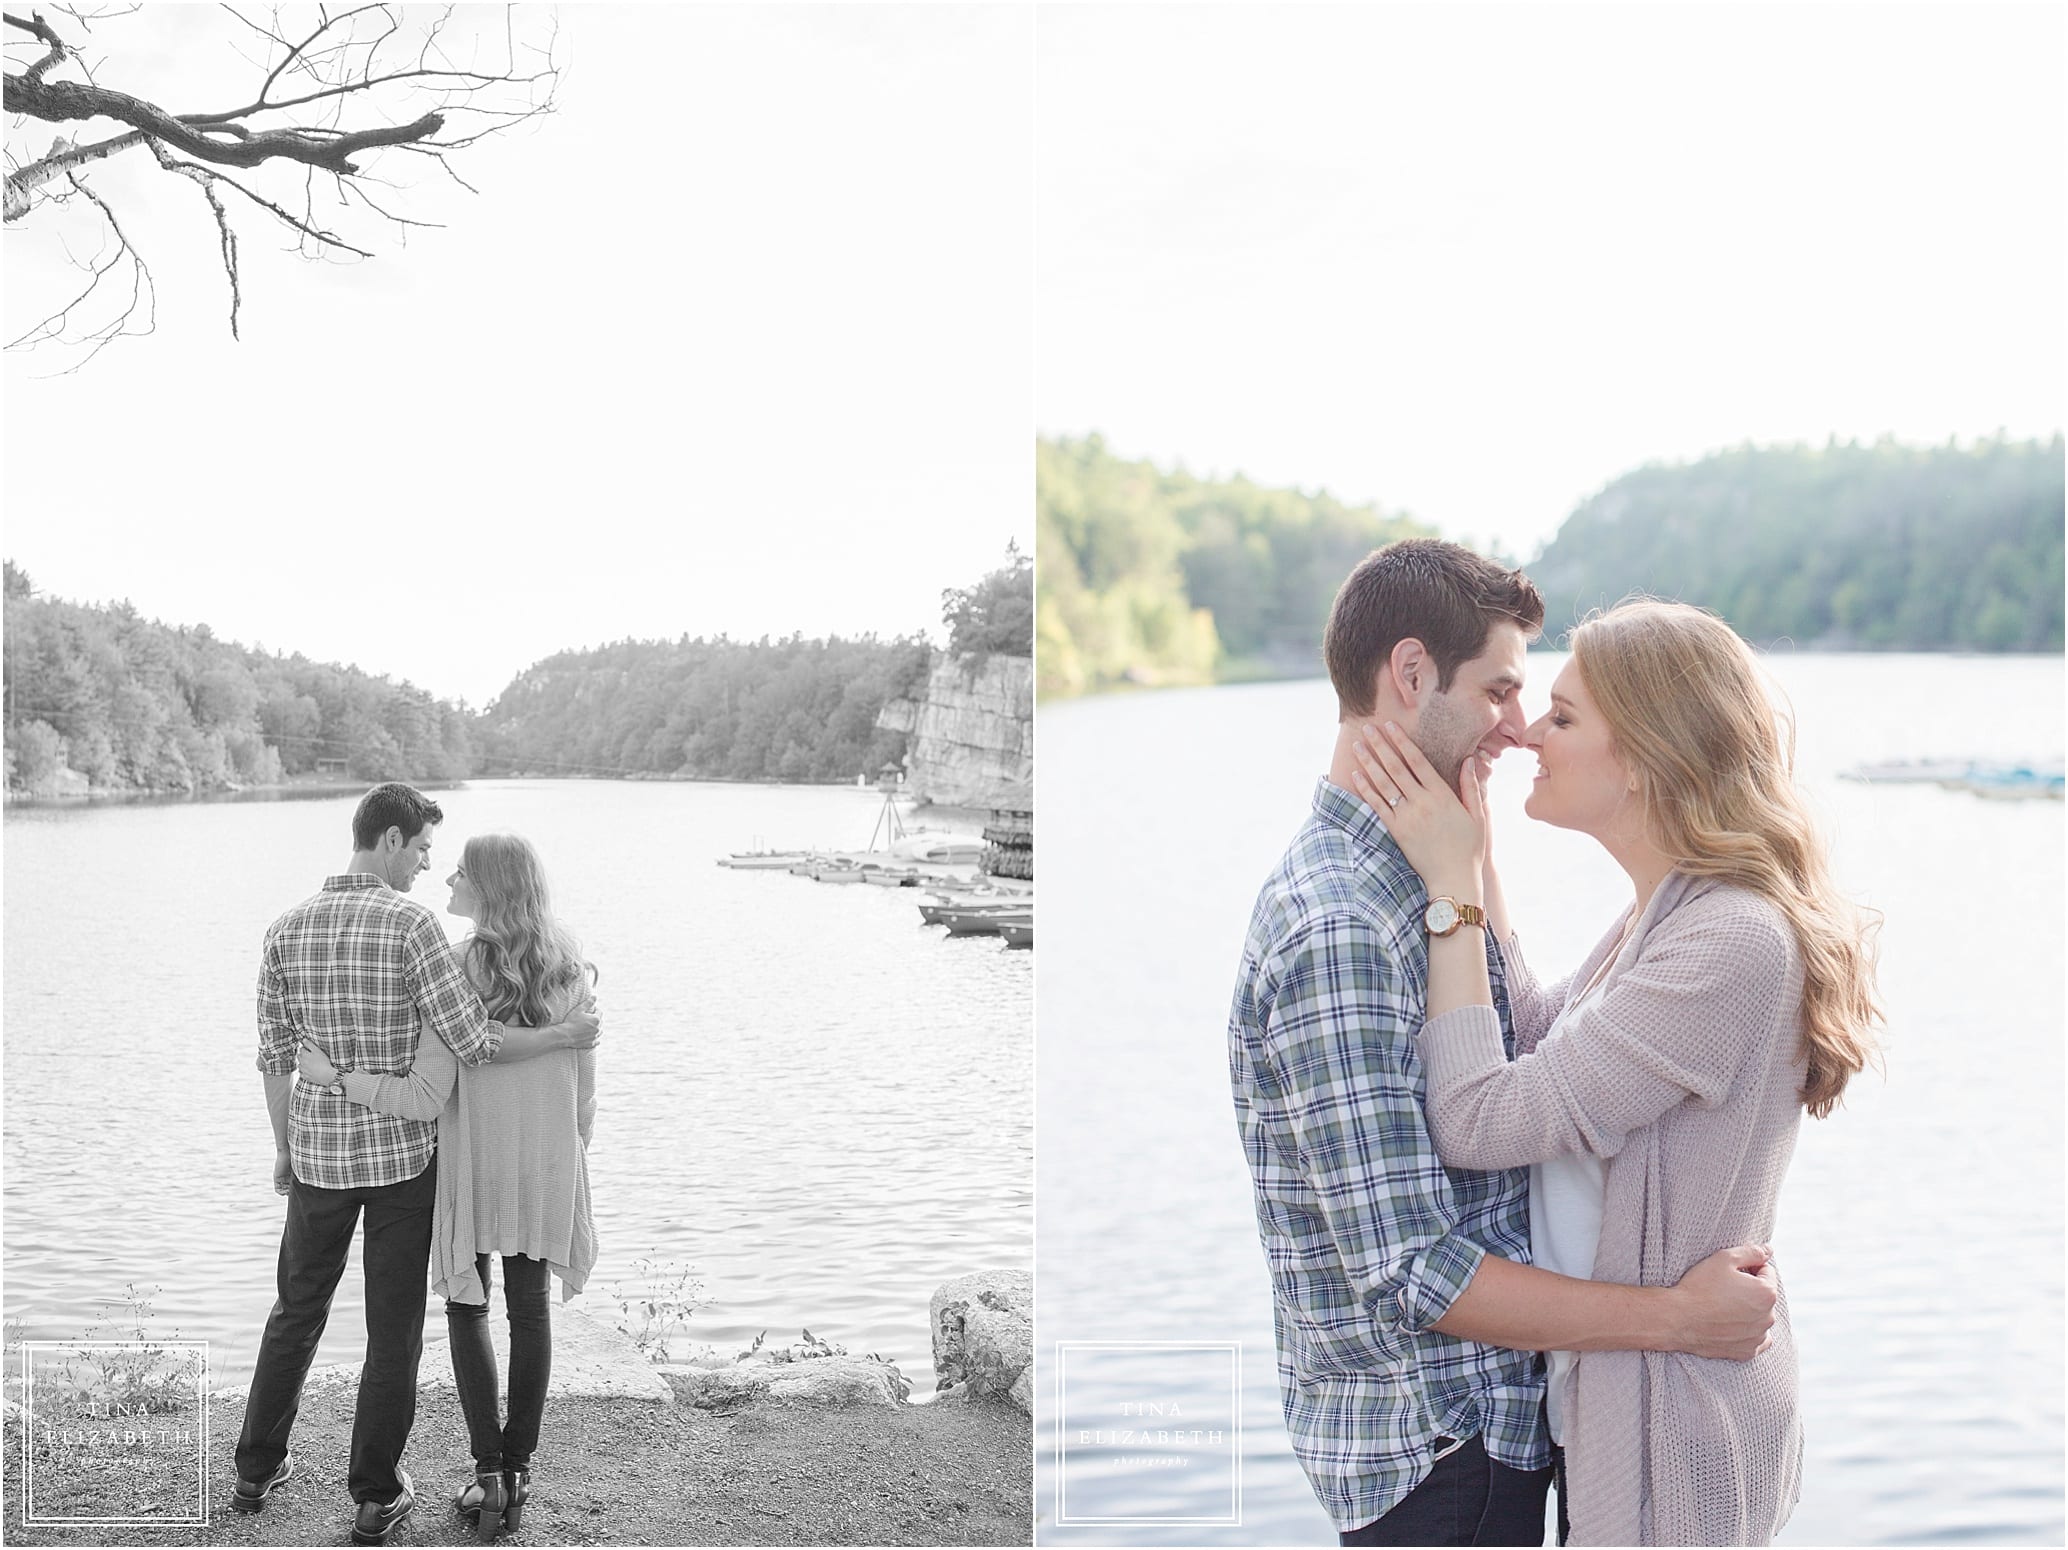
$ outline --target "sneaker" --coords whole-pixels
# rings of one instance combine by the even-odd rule
[[[355,1543],[376,1545],[385,1543],[390,1532],[411,1513],[415,1504],[413,1482],[407,1472],[398,1468],[402,1489],[394,1499],[385,1505],[375,1501],[361,1502],[357,1508],[350,1539]]]
[[[295,1459],[289,1450],[271,1476],[262,1481],[237,1480],[231,1501],[233,1510],[254,1514],[261,1510],[272,1491],[291,1477]]]

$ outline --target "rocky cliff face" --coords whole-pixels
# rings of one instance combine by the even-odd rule
[[[918,795],[941,805],[982,808],[1030,808],[1033,765],[1033,669],[1031,659],[1000,656],[943,657],[935,662],[922,698],[889,702],[878,717],[878,726],[907,733],[906,786]]]

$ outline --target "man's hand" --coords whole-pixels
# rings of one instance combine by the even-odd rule
[[[570,1013],[557,1027],[565,1030],[568,1037],[568,1047],[579,1050],[593,1048],[600,1040],[600,1020],[592,1010],[578,1010]]]
[[[277,1195],[285,1196],[289,1194],[294,1178],[290,1155],[286,1149],[276,1151],[273,1173],[273,1186]]]
[[[1691,1268],[1671,1292],[1679,1314],[1674,1349],[1704,1357],[1746,1361],[1763,1352],[1772,1343],[1780,1287],[1767,1250],[1764,1246],[1737,1246],[1718,1251]]]

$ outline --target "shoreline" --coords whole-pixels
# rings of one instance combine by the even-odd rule
[[[937,1392],[921,1405],[908,1402],[913,1386],[893,1364],[811,1344],[708,1365],[651,1363],[626,1335],[585,1315],[555,1312],[553,1367],[520,1542],[536,1544],[1029,1545],[1033,1534],[1030,1273],[989,1270],[945,1282],[929,1304]],[[248,1396],[240,1384],[145,1409],[80,1392],[32,1413],[10,1398],[0,1443],[0,1478],[7,1482],[0,1540],[25,1544],[180,1544],[289,1545],[337,1543],[353,1513],[347,1482],[360,1364],[314,1368],[303,1383],[292,1435],[293,1473],[254,1515],[234,1509],[235,1449]],[[423,1365],[403,1464],[418,1498],[397,1544],[467,1544],[478,1540],[451,1500],[472,1478],[473,1460],[449,1358]],[[509,1372],[507,1324],[490,1320],[499,1373]]]
[[[71,793],[32,792],[8,788],[0,791],[0,806],[18,807],[81,808],[104,804],[145,804],[176,805],[216,802],[299,800],[363,794],[375,781],[292,781],[288,782],[190,791],[137,788],[97,788]],[[879,799],[882,793],[874,786],[855,787],[848,782],[810,782],[660,775],[552,775],[519,773],[434,779],[416,778],[408,783],[427,792],[462,790],[481,782],[498,781],[602,783],[682,784],[824,791],[855,790]],[[962,813],[978,817],[988,810],[909,798],[912,809],[939,815]]]
[[[767,1397],[722,1411],[625,1399],[557,1396],[548,1404],[529,1506],[517,1542],[525,1544],[786,1545],[1027,1545],[1032,1541],[1032,1421],[1008,1403],[988,1398],[944,1399],[927,1405],[814,1407]],[[346,1483],[355,1385],[310,1383],[294,1432],[295,1473],[256,1515],[230,1507],[243,1394],[212,1397],[206,1450],[207,1524],[152,1524],[149,1517],[183,1510],[147,1471],[97,1470],[93,1497],[70,1515],[134,1521],[25,1526],[20,1481],[11,1478],[3,1527],[7,1543],[55,1545],[322,1545],[342,1542],[353,1511]],[[463,1417],[449,1390],[423,1392],[405,1461],[419,1502],[392,1542],[402,1545],[476,1544],[474,1528],[454,1511],[451,1497],[472,1478]],[[14,1477],[23,1456],[22,1422],[11,1415],[4,1424],[5,1472]],[[40,1497],[33,1504],[40,1519],[57,1513]]]

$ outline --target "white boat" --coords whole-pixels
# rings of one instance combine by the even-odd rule
[[[1974,767],[1973,761],[1966,759],[1930,759],[1926,760],[1895,760],[1861,764],[1842,772],[1840,778],[1864,782],[1893,783],[1935,783],[1962,778]]]
[[[723,867],[745,870],[787,870],[806,858],[806,853],[799,851],[761,852],[737,853],[717,859],[717,864]]]
[[[948,831],[922,830],[908,831],[890,846],[890,853],[904,860],[939,865],[972,864],[982,859],[986,846],[981,837]]]
[[[1033,927],[1031,922],[1023,924],[1001,922],[999,932],[1007,949],[1022,948],[1031,948],[1033,944]]]

